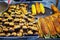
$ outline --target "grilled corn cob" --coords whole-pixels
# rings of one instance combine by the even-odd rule
[[[43,37],[43,33],[41,27],[41,22],[39,17],[38,22],[38,28],[37,26],[38,30],[38,33],[40,37]]]
[[[34,4],[32,4],[32,15],[36,15],[36,8]]]
[[[54,5],[52,3],[51,8],[54,12],[59,12],[58,8]]]
[[[50,33],[52,37],[53,36],[57,34],[52,21],[49,19],[49,17],[46,18],[47,22],[46,20]]]
[[[43,13],[45,13],[45,9],[43,4],[41,2],[40,5],[40,9],[41,13],[45,14]]]
[[[60,25],[58,21],[56,20],[55,19],[54,24],[55,28],[58,34],[59,33],[60,35]]]
[[[36,2],[36,11],[39,15],[40,11],[40,7],[38,2]]]
[[[47,26],[46,21],[44,18],[40,18],[41,22],[41,28],[44,34],[45,38],[50,38],[50,35],[49,30]]]

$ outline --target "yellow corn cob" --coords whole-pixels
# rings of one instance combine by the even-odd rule
[[[36,15],[36,9],[34,4],[32,4],[32,15]]]
[[[43,13],[45,13],[45,9],[43,4],[41,2],[40,5],[40,9],[41,13],[45,14]]]
[[[36,9],[37,13],[40,13],[40,7],[38,2],[36,2]]]

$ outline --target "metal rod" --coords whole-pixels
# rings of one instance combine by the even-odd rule
[[[58,4],[59,0],[56,0],[56,7],[58,7]]]

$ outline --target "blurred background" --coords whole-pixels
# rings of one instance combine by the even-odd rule
[[[15,1],[15,3],[22,2],[31,2],[35,1],[42,2],[45,6],[50,8],[51,3],[52,4],[55,4],[56,6],[56,0],[10,0],[10,3],[14,3]],[[58,2],[58,6],[57,6],[60,10],[60,0]],[[7,2],[7,0],[3,0],[6,2]]]

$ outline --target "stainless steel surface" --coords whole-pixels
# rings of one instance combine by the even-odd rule
[[[3,1],[1,1],[0,4],[0,13],[1,13],[7,10],[8,8],[8,4]]]

